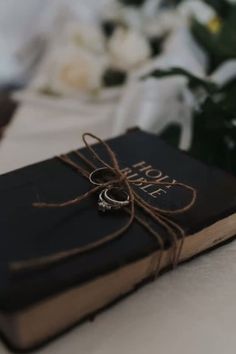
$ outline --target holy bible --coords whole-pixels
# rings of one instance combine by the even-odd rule
[[[34,203],[49,202],[60,203],[84,194],[93,187],[88,179],[56,157],[0,176],[0,198],[1,202],[0,223],[1,234],[0,261],[0,328],[3,339],[15,350],[30,350],[43,344],[127,294],[153,278],[161,251],[160,271],[171,269],[173,260],[173,246],[169,232],[166,228],[137,207],[134,212],[162,238],[164,248],[160,249],[160,242],[135,218],[129,227],[118,237],[95,248],[43,267],[14,271],[10,265],[33,259],[41,259],[51,255],[58,254],[97,242],[103,237],[120,229],[131,216],[124,209],[102,212],[98,207],[98,192],[86,198],[80,203],[57,208],[37,208]],[[167,216],[185,232],[179,263],[232,239],[236,234],[236,178],[218,169],[208,166],[169,146],[154,135],[138,130],[132,130],[125,134],[107,141],[128,179],[135,180],[135,192],[153,207],[175,210],[185,206],[192,194],[177,184],[181,183],[190,186],[196,190],[196,200],[189,210]],[[103,144],[92,145],[97,154],[106,161],[107,157]],[[73,151],[66,155],[79,164],[83,164],[78,155]],[[78,150],[91,159],[88,147]],[[147,179],[151,182],[145,185],[141,182]],[[169,184],[154,184],[159,181]]]

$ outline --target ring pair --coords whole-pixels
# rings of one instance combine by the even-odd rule
[[[130,198],[127,192],[123,188],[119,187],[115,187],[111,185],[101,191],[99,195],[98,204],[99,210],[104,211],[118,210],[126,206],[130,203]],[[95,170],[89,175],[89,179],[92,184],[98,185],[102,185],[110,180],[114,179],[115,175],[109,168],[103,167],[104,168],[99,168]]]

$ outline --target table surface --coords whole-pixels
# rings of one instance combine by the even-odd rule
[[[47,354],[118,354],[122,353],[151,354],[161,353],[166,354],[235,354],[236,342],[235,330],[236,324],[235,286],[236,272],[236,241],[230,244],[183,265],[168,273],[146,286],[108,310],[97,316],[93,322],[87,322],[77,327],[65,335],[34,353]],[[79,145],[78,137],[82,130],[90,129],[92,124],[95,133],[100,134],[104,137],[108,136],[112,130],[112,117],[97,117],[97,120],[78,116],[72,113],[64,114],[50,110],[24,105],[19,108],[0,145],[0,174],[7,171],[50,156],[55,152],[60,153]],[[0,354],[9,354],[8,349],[0,343]]]

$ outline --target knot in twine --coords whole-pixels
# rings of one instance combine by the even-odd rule
[[[114,178],[97,185],[85,193],[72,199],[59,203],[32,203],[35,208],[62,208],[79,204],[93,195],[106,187],[118,185],[126,191],[129,197],[130,204],[122,209],[129,214],[128,221],[120,228],[114,232],[103,236],[96,241],[91,242],[86,245],[44,256],[31,259],[17,261],[10,264],[10,269],[14,272],[44,268],[78,255],[94,250],[103,245],[116,239],[126,232],[135,220],[145,228],[157,241],[159,250],[160,250],[155,272],[156,276],[159,273],[163,251],[164,251],[164,243],[159,233],[149,224],[144,216],[137,215],[136,208],[138,208],[150,217],[152,221],[160,225],[171,237],[171,246],[172,254],[171,258],[173,267],[177,265],[179,261],[185,238],[185,232],[177,223],[170,219],[170,216],[183,213],[187,211],[194,205],[196,198],[196,190],[187,184],[176,182],[175,185],[183,188],[191,192],[191,197],[189,202],[183,207],[173,210],[165,209],[153,206],[145,200],[135,191],[134,185],[141,182],[137,179],[129,179],[126,173],[122,171],[117,158],[114,152],[106,142],[91,133],[86,133],[81,137],[93,160],[88,159],[78,150],[74,152],[83,162],[88,168],[85,168],[75,162],[67,155],[57,156],[61,161],[75,170],[84,177],[89,180],[90,173],[98,168],[93,161],[95,160],[108,169]],[[110,159],[110,163],[104,161],[87,141],[88,136],[104,147]],[[151,184],[160,186],[168,186],[172,183],[144,179],[141,184]]]

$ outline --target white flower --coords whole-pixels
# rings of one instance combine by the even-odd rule
[[[167,10],[169,11],[164,10],[164,11],[157,15],[146,19],[146,20],[143,25],[143,30],[145,34],[149,37],[153,37],[158,36],[160,37],[170,31],[174,30],[178,27],[182,25],[183,25],[183,19],[178,15],[177,11],[173,10]]]
[[[91,92],[97,90],[101,85],[101,76],[107,64],[107,59],[103,56],[96,56],[85,50],[69,46],[65,46],[56,52],[54,58],[51,63],[49,85],[51,88],[57,92],[67,96],[74,96],[78,94]]]
[[[91,24],[87,24],[80,22],[70,22],[67,26],[65,30],[65,37],[63,41],[66,43],[71,43],[76,45],[77,46],[99,54],[104,53],[105,49],[105,39],[101,30],[100,27]]]
[[[120,22],[122,17],[123,9],[122,4],[117,1],[118,0],[103,0],[103,4],[100,7],[101,10],[99,16],[100,14],[100,19],[111,21]]]
[[[210,21],[217,16],[217,14],[215,10],[206,3],[200,0],[185,0],[184,2],[179,5],[178,9],[181,15],[188,18],[194,16],[201,24],[206,25]]]
[[[151,51],[149,45],[147,41],[143,35],[133,30],[129,30],[121,27],[116,29],[108,44],[108,48],[112,58],[113,64],[117,67],[125,70],[129,70],[138,66],[146,61],[151,55]]]
[[[125,23],[126,26],[135,30],[140,31],[142,28],[142,24],[144,16],[143,15],[139,8],[131,7],[123,7],[121,12],[121,16],[123,23]]]

